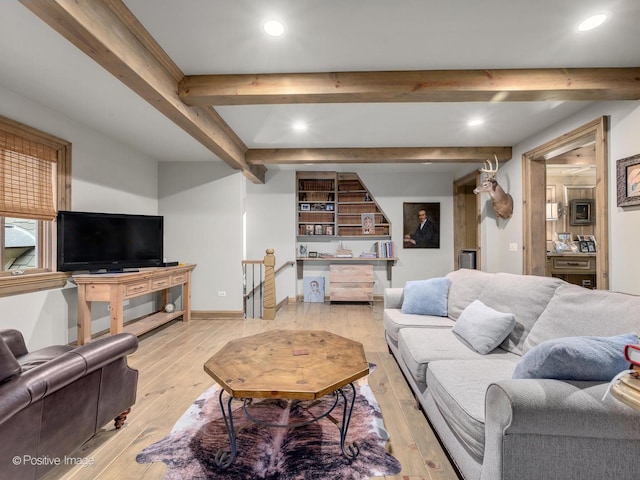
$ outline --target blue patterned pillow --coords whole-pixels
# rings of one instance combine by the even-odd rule
[[[447,303],[450,280],[444,277],[425,280],[413,281],[406,282],[404,289],[404,296],[401,311],[405,314],[416,314],[440,316],[447,316]]]
[[[629,344],[638,344],[638,336],[634,333],[608,337],[585,336],[579,337],[568,337],[549,340],[541,343],[527,352],[517,364],[513,375],[513,379],[524,378],[541,378],[567,380],[600,381],[611,381],[615,375],[629,367],[629,363],[624,356],[624,345]]]

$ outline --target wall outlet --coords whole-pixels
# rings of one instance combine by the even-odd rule
[[[517,252],[518,251],[518,247],[517,243],[509,243],[509,251],[513,252]]]
[[[221,297],[225,297],[226,295],[226,291],[218,291],[218,296]]]

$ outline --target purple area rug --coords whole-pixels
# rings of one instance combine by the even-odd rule
[[[229,440],[219,405],[219,385],[215,385],[203,393],[176,423],[168,436],[144,449],[135,457],[138,463],[164,462],[167,466],[164,480],[193,479],[309,480],[318,479],[364,480],[372,476],[397,475],[401,470],[400,462],[384,450],[389,435],[384,428],[380,409],[365,377],[355,383],[357,395],[346,440],[347,447],[355,441],[361,452],[353,461],[344,457],[340,449],[340,433],[337,425],[342,421],[342,400],[330,415],[320,420],[298,428],[280,428],[260,426],[248,420],[242,409],[242,402],[234,400],[234,423],[237,430],[237,456],[234,463],[227,469],[220,469],[213,460],[219,448],[229,451]],[[291,402],[280,400],[256,400],[249,408],[250,414],[259,420],[274,423],[299,423],[325,412],[335,399],[330,395],[316,402]]]

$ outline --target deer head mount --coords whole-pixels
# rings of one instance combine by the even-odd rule
[[[512,196],[504,191],[495,178],[499,167],[499,163],[496,155],[494,155],[495,161],[495,169],[490,159],[484,161],[485,168],[478,169],[486,175],[480,186],[473,190],[474,194],[485,192],[489,193],[492,200],[493,207],[498,217],[503,218],[511,218],[513,211],[513,200]]]

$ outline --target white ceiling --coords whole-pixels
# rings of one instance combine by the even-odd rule
[[[185,74],[272,73],[340,71],[572,67],[640,67],[640,0],[272,0],[123,0]],[[584,102],[521,102],[517,103],[443,103],[275,105],[215,107],[249,148],[408,146],[511,146],[589,105]],[[2,0],[0,6],[3,27],[0,32],[0,84],[162,161],[219,161],[210,152],[14,0]],[[577,23],[593,13],[607,12],[609,20],[592,32],[578,33]],[[279,18],[286,24],[286,35],[270,39],[260,30],[264,19]],[[302,119],[310,126],[306,132],[293,132],[291,124]],[[470,129],[465,123],[475,117],[485,117],[485,124]]]

